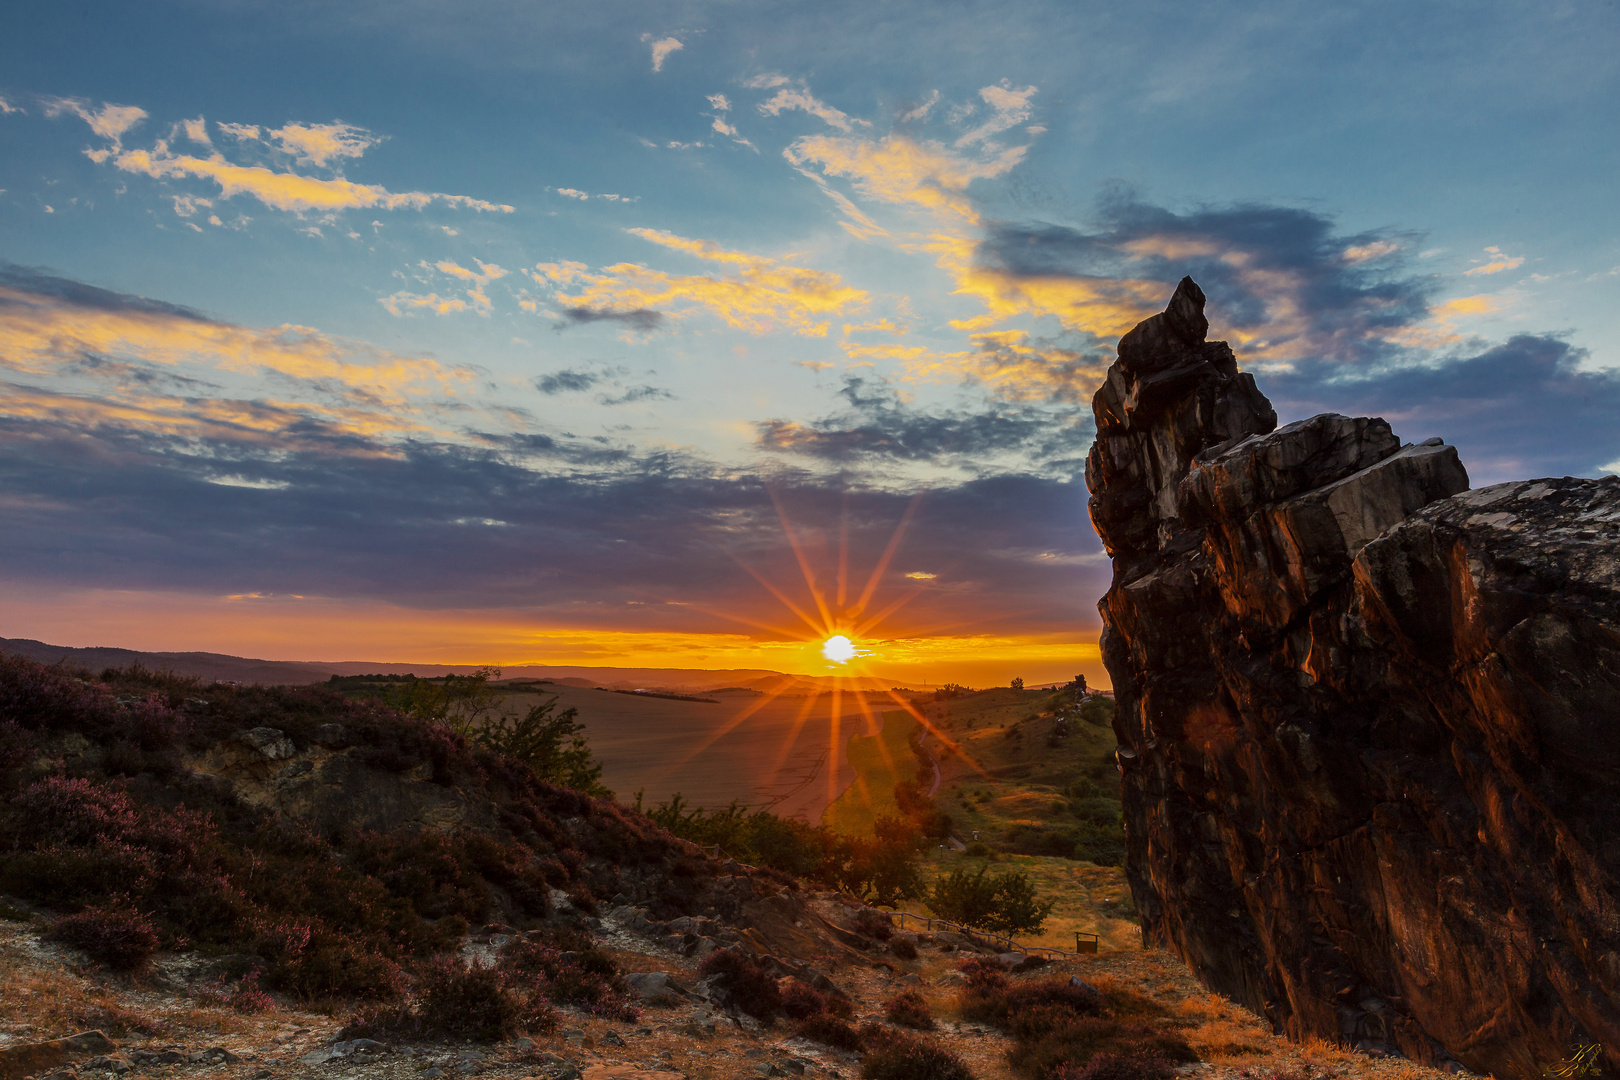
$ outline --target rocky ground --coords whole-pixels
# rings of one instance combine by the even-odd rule
[[[829,981],[854,1002],[856,1021],[881,1021],[884,1004],[902,989],[916,989],[928,1000],[940,1022],[939,1035],[981,1080],[1014,1080],[1005,1056],[1011,1041],[994,1029],[958,1021],[952,1013],[960,961],[973,945],[954,935],[905,936],[919,948],[916,959],[902,959],[887,951],[861,952],[839,929],[855,911],[833,893],[761,906],[733,927],[657,923],[637,908],[621,907],[588,921],[647,1002],[636,1022],[614,1023],[570,1012],[556,1034],[492,1044],[386,1043],[338,1038],[347,1014],[282,1000],[254,1014],[232,1011],[202,962],[182,956],[160,957],[138,976],[115,976],[88,965],[71,951],[39,939],[39,925],[13,909],[11,921],[0,921],[0,1080],[108,1080],[141,1077],[187,1080],[423,1080],[530,1077],[641,1080],[702,1080],[764,1076],[851,1077],[862,1075],[859,1056],[793,1037],[785,1021],[768,1026],[707,1001],[696,955],[728,939],[773,947],[784,968]],[[1439,1080],[1441,1074],[1399,1059],[1375,1059],[1320,1043],[1300,1047],[1273,1036],[1255,1016],[1203,990],[1177,960],[1152,950],[1109,950],[1047,967],[1046,972],[1079,975],[1100,987],[1129,986],[1169,1006],[1172,1023],[1204,1059],[1181,1070],[1202,1080]],[[499,932],[475,935],[465,946],[469,954],[487,953],[502,944]]]

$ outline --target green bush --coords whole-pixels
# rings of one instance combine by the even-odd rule
[[[1033,881],[1026,872],[1014,871],[991,876],[982,865],[975,873],[961,866],[936,881],[927,902],[929,909],[937,916],[971,927],[1002,933],[1039,932],[1054,905],[1052,901],[1038,899]]]

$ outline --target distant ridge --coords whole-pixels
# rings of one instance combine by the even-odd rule
[[[111,647],[76,647],[46,644],[35,639],[0,639],[0,650],[49,664],[61,661],[93,670],[136,664],[219,682],[272,685],[305,685],[325,682],[334,675],[381,674],[413,674],[424,677],[471,673],[481,665],[444,665],[374,661],[275,661],[204,652],[147,652]],[[515,665],[502,668],[503,679],[548,679],[574,686],[603,686],[611,689],[697,691],[740,687],[797,694],[830,690],[840,681],[845,689],[882,690],[894,684],[881,679],[790,675],[767,669],[712,669],[583,667],[536,665]]]

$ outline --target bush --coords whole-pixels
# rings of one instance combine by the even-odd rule
[[[847,1018],[839,1018],[829,1015],[821,1015],[808,1018],[798,1023],[794,1030],[794,1036],[851,1052],[859,1052],[864,1044],[861,1034],[847,1022]]]
[[[974,1080],[963,1061],[935,1039],[880,1029],[866,1033],[867,1050],[863,1058],[861,1076],[867,1080]]]
[[[541,936],[532,935],[515,940],[501,950],[498,966],[515,978],[532,981],[536,989],[554,1004],[576,1006],[594,1016],[627,1022],[640,1018],[639,1004],[612,959],[583,932],[568,930],[552,930]]]
[[[889,946],[891,954],[902,960],[916,960],[919,954],[915,945],[908,940],[898,937],[891,941]]]
[[[866,936],[881,941],[888,941],[893,934],[894,930],[891,918],[871,908],[863,907],[857,913],[854,921],[858,932]]]
[[[751,955],[735,947],[711,952],[699,965],[699,975],[705,977],[716,976],[718,984],[737,1008],[761,1020],[771,1019],[782,1008],[782,997],[775,978]]]
[[[1053,901],[1041,900],[1036,896],[1034,882],[1026,872],[1014,871],[988,877],[988,868],[981,866],[975,873],[960,867],[936,881],[927,903],[935,915],[967,926],[1010,934],[1022,931],[1039,932],[1053,906]]]
[[[140,967],[159,946],[160,938],[158,930],[149,917],[137,911],[123,898],[115,898],[106,906],[91,906],[56,920],[48,932],[52,939],[83,951],[99,962],[118,970],[132,970]]]
[[[1104,1012],[1103,999],[1095,990],[1059,976],[1036,979],[1010,980],[994,961],[975,960],[961,966],[968,979],[959,994],[959,1008],[964,1018],[1002,1027],[1023,1038],[1038,1037],[1045,1031],[1018,1027],[1021,1016],[1027,1015],[1026,1025],[1083,1016],[1096,1016]]]
[[[820,1015],[826,1011],[826,999],[820,992],[797,978],[790,977],[778,984],[781,994],[781,1012],[791,1019],[801,1020]]]
[[[1084,1066],[1068,1065],[1061,1066],[1048,1074],[1047,1080],[1168,1080],[1176,1075],[1176,1066],[1164,1057],[1150,1056],[1122,1055],[1104,1052],[1096,1054]]]
[[[915,989],[902,992],[889,1001],[885,1008],[885,1017],[889,1022],[914,1029],[926,1031],[933,1030],[936,1026],[932,1012],[927,1002]]]

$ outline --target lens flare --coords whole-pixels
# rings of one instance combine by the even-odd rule
[[[846,664],[856,656],[856,647],[849,637],[840,634],[829,637],[824,642],[821,648],[821,655],[832,663]]]

